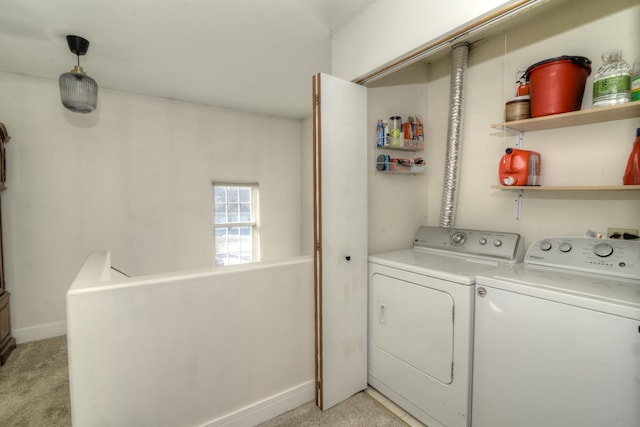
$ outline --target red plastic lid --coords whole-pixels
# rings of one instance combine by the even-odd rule
[[[527,68],[524,76],[527,81],[529,80],[529,76],[532,71],[536,68],[553,62],[570,62],[583,67],[588,70],[588,76],[591,72],[591,60],[585,57],[579,56],[573,56],[563,55],[563,56],[547,59],[536,63]]]

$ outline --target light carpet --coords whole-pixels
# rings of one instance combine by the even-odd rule
[[[54,338],[26,343],[18,345],[6,362],[0,369],[0,425],[16,427],[65,427],[71,425],[70,415],[69,387],[66,336]]]
[[[71,424],[66,336],[62,336],[43,340],[19,344],[7,361],[0,369],[0,425],[15,427],[67,427]],[[324,412],[318,409],[312,401],[260,425],[262,427],[315,426],[358,427],[362,426],[381,427],[407,427],[406,423],[389,411],[366,393],[361,392]]]
[[[314,402],[310,402],[260,425],[262,427],[326,426],[349,427],[371,426],[376,427],[407,427],[406,423],[393,414],[363,391],[341,403],[323,412],[316,406]]]

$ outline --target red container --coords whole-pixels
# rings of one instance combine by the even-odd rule
[[[623,176],[623,185],[640,185],[640,128],[637,128],[635,141],[633,145],[632,151],[629,157],[625,172]]]
[[[505,186],[540,186],[541,155],[538,152],[513,148],[507,148],[505,155],[501,158],[499,166],[499,175],[500,183]]]
[[[586,81],[591,72],[591,62],[588,58],[577,56],[563,56],[538,62],[526,70],[526,79],[530,82],[531,112],[531,117],[536,117],[562,113],[579,110],[581,107]]]

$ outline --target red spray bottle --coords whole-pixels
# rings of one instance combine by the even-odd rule
[[[623,178],[623,185],[640,185],[640,128],[638,128],[636,132],[636,137],[626,168]]]

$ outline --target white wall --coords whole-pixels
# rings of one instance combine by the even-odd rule
[[[456,227],[503,230],[522,233],[528,245],[538,238],[554,235],[583,235],[587,229],[606,232],[609,226],[640,228],[640,192],[582,192],[524,193],[522,221],[514,218],[514,193],[493,190],[489,187],[498,183],[497,171],[499,160],[506,148],[515,144],[515,137],[490,128],[490,124],[500,122],[504,114],[504,103],[515,95],[516,71],[541,60],[566,54],[586,56],[593,61],[594,71],[601,64],[600,53],[606,49],[621,48],[628,62],[640,53],[640,28],[640,1],[619,0],[607,3],[606,9],[598,0],[584,0],[562,3],[540,16],[533,16],[527,24],[512,28],[504,24],[504,34],[482,41],[471,49],[465,87],[461,169]],[[538,151],[542,154],[542,182],[547,185],[621,185],[625,166],[640,119],[634,118],[615,122],[529,133],[525,134],[523,148]],[[440,209],[447,126],[447,109],[442,107],[449,94],[449,59],[431,64],[429,68],[428,145],[427,155],[430,160],[427,174],[429,200],[427,217],[429,225],[437,225]],[[582,108],[591,108],[593,73],[588,80]]]
[[[420,116],[427,121],[425,132],[430,136],[430,116],[427,110],[429,95],[427,68],[425,64],[416,64],[374,83],[368,90],[368,136],[369,150],[368,154],[369,238],[369,254],[378,253],[411,247],[413,238],[418,227],[427,223],[427,205],[430,198],[430,189],[427,185],[427,174],[415,174],[407,175],[378,172],[375,166],[377,155],[386,154],[398,158],[409,158],[422,157],[426,162],[426,170],[433,167],[432,158],[426,155],[428,151],[414,152],[379,150],[375,148],[375,126],[378,119],[388,120],[392,116],[400,115],[405,121],[408,116]],[[427,138],[426,147],[432,142]]]
[[[462,153],[455,227],[509,231],[523,234],[527,245],[539,238],[555,235],[583,235],[587,229],[606,233],[607,227],[640,228],[640,192],[567,192],[525,193],[521,220],[515,220],[515,192],[492,190],[490,186],[498,184],[498,163],[506,148],[515,145],[516,137],[491,128],[490,124],[503,121],[504,103],[515,96],[516,71],[541,60],[566,54],[586,56],[592,60],[594,71],[601,64],[600,51],[620,47],[629,63],[640,53],[640,28],[640,0],[618,0],[608,3],[605,11],[597,0],[560,2],[554,7],[532,11],[524,25],[500,24],[498,34],[473,44],[464,86],[464,109],[462,129]],[[441,208],[448,119],[450,60],[450,56],[431,63],[418,63],[368,85],[369,89],[369,250],[374,253],[410,247],[418,224],[438,226]],[[523,148],[542,152],[543,185],[619,185],[640,119],[635,118],[608,123],[529,133],[525,134]],[[403,115],[422,110],[425,121],[425,146],[426,174],[422,176],[392,176],[374,172],[376,150],[374,144],[376,120],[397,112]],[[591,108],[593,75],[588,79],[582,108]]]
[[[223,426],[252,426],[312,400],[315,392],[314,365],[313,262],[310,256],[281,261],[217,269],[213,268],[127,278],[111,273],[108,252],[97,252],[90,255],[67,293],[69,365],[72,420],[74,425],[85,426],[151,425],[156,426],[198,425]]]
[[[8,168],[7,189],[2,194],[6,280],[11,299],[13,333],[19,342],[64,333],[65,304],[64,294],[87,254],[96,249],[111,249],[114,267],[132,275],[137,275],[206,267],[213,264],[213,218],[211,180],[256,181],[260,183],[262,259],[270,260],[299,255],[301,251],[301,121],[253,114],[159,98],[141,96],[100,88],[97,112],[87,115],[71,113],[60,104],[57,82],[0,73],[0,118],[13,138],[7,146]]]
[[[133,275],[203,267],[212,260],[210,180],[215,179],[260,180],[265,257],[273,259],[310,252],[308,227],[301,226],[311,207],[301,189],[309,187],[310,171],[299,164],[301,154],[310,159],[310,121],[303,131],[301,122],[101,89],[98,112],[87,116],[70,113],[61,107],[56,82],[0,73],[0,118],[14,138],[8,145],[8,190],[2,193],[6,276],[12,299],[13,334],[21,341],[64,333],[64,293],[87,253],[95,249],[110,248],[115,266]],[[505,148],[514,144],[514,137],[502,135],[488,126],[503,117],[504,102],[512,96],[515,70],[543,59],[567,53],[588,56],[597,68],[601,50],[620,46],[629,62],[638,54],[638,0],[613,0],[605,8],[596,0],[562,2],[547,15],[533,17],[529,24],[514,28],[504,23],[505,35],[478,43],[471,51],[465,89],[462,167],[456,225],[460,227],[508,230],[522,233],[529,240],[553,234],[582,234],[585,229],[606,230],[606,226],[638,227],[638,192],[610,193],[600,192],[525,194],[523,220],[514,220],[513,194],[489,189],[497,180],[497,163]],[[449,59],[424,66],[427,83],[415,78],[404,87],[391,76],[385,85],[371,87],[369,99],[382,99],[383,105],[370,107],[369,122],[371,136],[377,117],[425,111],[427,173],[423,176],[388,176],[375,173],[373,139],[369,137],[369,251],[373,253],[409,246],[417,224],[438,225],[446,140],[449,77]],[[524,148],[542,151],[544,184],[618,184],[639,122],[637,118],[619,122],[526,134]],[[413,13],[423,29],[429,17],[440,16],[432,12]],[[361,67],[358,49],[353,49],[350,65]],[[592,77],[587,84],[584,106],[590,105]],[[373,47],[378,45],[364,31],[359,38]],[[299,142],[303,133],[306,150],[302,154]],[[418,95],[404,103],[405,93]],[[382,64],[372,63],[365,73]],[[337,33],[335,43],[342,44]]]
[[[519,2],[515,0],[508,1],[498,0],[450,0],[446,1],[428,0],[378,0],[345,26],[337,31],[332,38],[332,75],[348,80],[354,80],[394,60],[431,43],[457,28],[480,19],[496,9]]]

